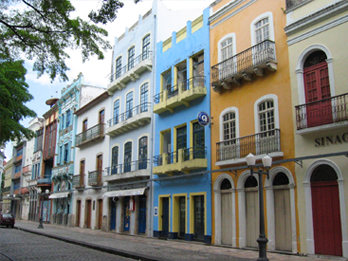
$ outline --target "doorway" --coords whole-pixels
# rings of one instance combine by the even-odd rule
[[[86,223],[86,228],[91,228],[91,223],[92,207],[92,200],[86,200],[86,221],[85,225]]]
[[[193,197],[194,201],[194,238],[195,240],[204,241],[205,227],[205,217],[204,219],[205,213],[204,204],[205,204],[203,195],[198,195],[200,196],[195,196]]]
[[[143,195],[139,197],[139,216],[138,233],[142,234],[146,232],[146,203],[147,197]]]
[[[161,199],[162,201],[162,212],[161,216],[162,220],[162,235],[160,236],[167,237],[168,237],[169,233],[169,198],[167,197],[165,197]]]

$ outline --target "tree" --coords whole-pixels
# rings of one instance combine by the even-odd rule
[[[29,139],[35,136],[34,132],[26,128],[19,123],[24,117],[35,117],[36,113],[23,104],[33,99],[32,95],[28,91],[28,85],[25,81],[26,70],[24,66],[24,61],[1,60],[0,63],[0,144],[4,144],[6,141],[13,140],[20,140],[23,136]]]
[[[98,59],[104,59],[103,51],[112,48],[108,41],[104,39],[108,34],[106,30],[95,25],[99,23],[105,24],[116,20],[118,8],[122,8],[123,3],[117,0],[104,0],[101,7],[97,12],[91,11],[89,15],[90,21],[85,21],[79,17],[75,18],[70,18],[70,14],[76,10],[68,0],[0,0],[0,38],[3,42],[0,46],[0,53],[11,59],[15,60],[22,59],[21,54],[24,54],[26,59],[31,60],[35,58],[33,70],[37,71],[39,77],[46,73],[49,75],[52,81],[58,76],[64,81],[69,80],[65,72],[69,69],[64,61],[70,56],[65,52],[69,49],[81,49],[82,57],[83,61],[88,60],[90,56],[97,55]]]

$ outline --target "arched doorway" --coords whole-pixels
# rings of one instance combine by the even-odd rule
[[[273,187],[274,206],[275,238],[275,249],[285,251],[292,251],[292,244],[291,213],[290,198],[289,179],[285,173],[279,172],[274,178],[272,183]]]
[[[244,184],[245,192],[245,200],[246,234],[246,247],[258,247],[257,239],[259,236],[259,214],[258,191],[258,182],[254,176],[249,176],[246,180]]]
[[[225,178],[221,183],[220,187],[221,197],[221,244],[224,245],[232,245],[232,190],[231,192],[232,187],[231,182],[227,179]]]
[[[318,254],[342,256],[342,242],[341,219],[339,195],[338,183],[337,181],[338,177],[334,169],[330,166],[325,164],[321,164],[314,169],[310,179],[312,203],[313,227],[315,253]]]

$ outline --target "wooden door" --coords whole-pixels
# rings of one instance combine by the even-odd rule
[[[80,187],[84,187],[84,183],[85,171],[85,162],[83,159],[80,163]]]
[[[81,213],[81,201],[79,200],[77,201],[76,210],[76,226],[79,227],[80,227]]]
[[[342,235],[341,230],[340,205],[338,187],[337,181],[320,181],[316,182],[311,182],[312,205],[314,238],[315,248],[315,253],[318,254],[329,255],[342,256]]]
[[[246,245],[249,247],[258,247],[257,239],[259,236],[259,209],[258,196],[258,192],[257,188],[249,188],[245,190],[246,214]]]
[[[139,224],[138,233],[145,233],[146,231],[146,201],[147,199],[145,195],[139,197]]]
[[[101,229],[102,228],[102,224],[103,208],[103,201],[102,199],[98,199],[98,229]]]
[[[103,163],[103,159],[102,155],[98,155],[97,158],[97,165],[98,177],[97,181],[99,185],[101,183],[102,169]]]
[[[225,192],[221,190],[221,244],[224,245],[232,245],[232,195],[230,191]]]
[[[111,199],[110,202],[111,206],[110,217],[110,230],[115,230],[116,228],[116,202],[113,202],[115,201]]]
[[[91,228],[91,223],[92,207],[92,202],[91,200],[87,200],[86,203],[87,207],[86,205],[86,228]]]
[[[318,64],[308,67],[304,69],[304,80],[306,96],[306,100],[307,106],[306,105],[307,121],[308,127],[312,127],[330,123],[333,121],[332,112],[331,99],[328,99],[331,97],[329,80],[327,62],[325,61]]]
[[[205,205],[204,200],[204,196],[194,196],[194,239],[202,241],[204,240],[205,228],[205,217],[204,219],[205,214],[205,210],[204,205]]]
[[[291,223],[290,200],[290,192],[289,188],[285,188],[284,186],[274,186],[274,195],[275,229],[275,244],[276,250],[291,251],[292,249],[292,236]]]
[[[186,229],[186,197],[184,196],[178,198],[179,204],[179,210],[178,215],[179,215],[178,219],[179,223],[178,236],[179,238],[183,238],[185,237]]]
[[[162,222],[162,236],[167,237],[168,237],[169,231],[169,198],[162,198],[162,216],[161,214]]]

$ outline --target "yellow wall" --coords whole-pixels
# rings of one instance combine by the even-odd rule
[[[290,81],[289,74],[287,41],[287,37],[284,32],[284,28],[286,24],[286,14],[281,10],[285,8],[285,1],[281,0],[261,0],[252,4],[245,9],[239,12],[219,25],[215,26],[221,19],[215,21],[211,23],[210,39],[211,50],[211,66],[219,63],[218,58],[218,43],[226,34],[235,33],[236,39],[236,52],[237,54],[251,47],[252,45],[250,27],[253,20],[260,15],[267,12],[272,12],[273,18],[277,65],[277,71],[271,72],[265,69],[265,75],[261,77],[253,75],[253,79],[250,83],[243,80],[240,86],[233,85],[229,91],[222,88],[221,94],[211,90],[211,115],[213,119],[211,128],[212,146],[212,169],[214,170],[237,166],[239,165],[215,166],[216,158],[216,143],[220,141],[220,125],[219,120],[221,112],[228,107],[237,107],[239,111],[239,137],[255,134],[254,103],[263,96],[269,94],[273,94],[278,97],[279,115],[279,122],[281,137],[281,150],[284,154],[284,157],[275,159],[278,160],[294,157],[294,139],[292,113],[292,107]],[[236,200],[233,205],[236,206],[236,219],[237,239],[239,238],[238,221],[238,194],[236,191]],[[295,179],[294,170],[294,163],[291,162],[280,165],[290,169]],[[234,182],[234,188],[237,188],[237,181],[239,176],[243,170],[237,172],[237,176],[230,174]],[[223,16],[224,18],[250,1],[245,1]],[[230,1],[222,1],[212,9],[217,10]],[[215,228],[214,213],[215,203],[213,202],[212,210],[213,214],[213,241]],[[212,173],[212,185],[221,172]],[[245,163],[238,166],[246,166]]]

